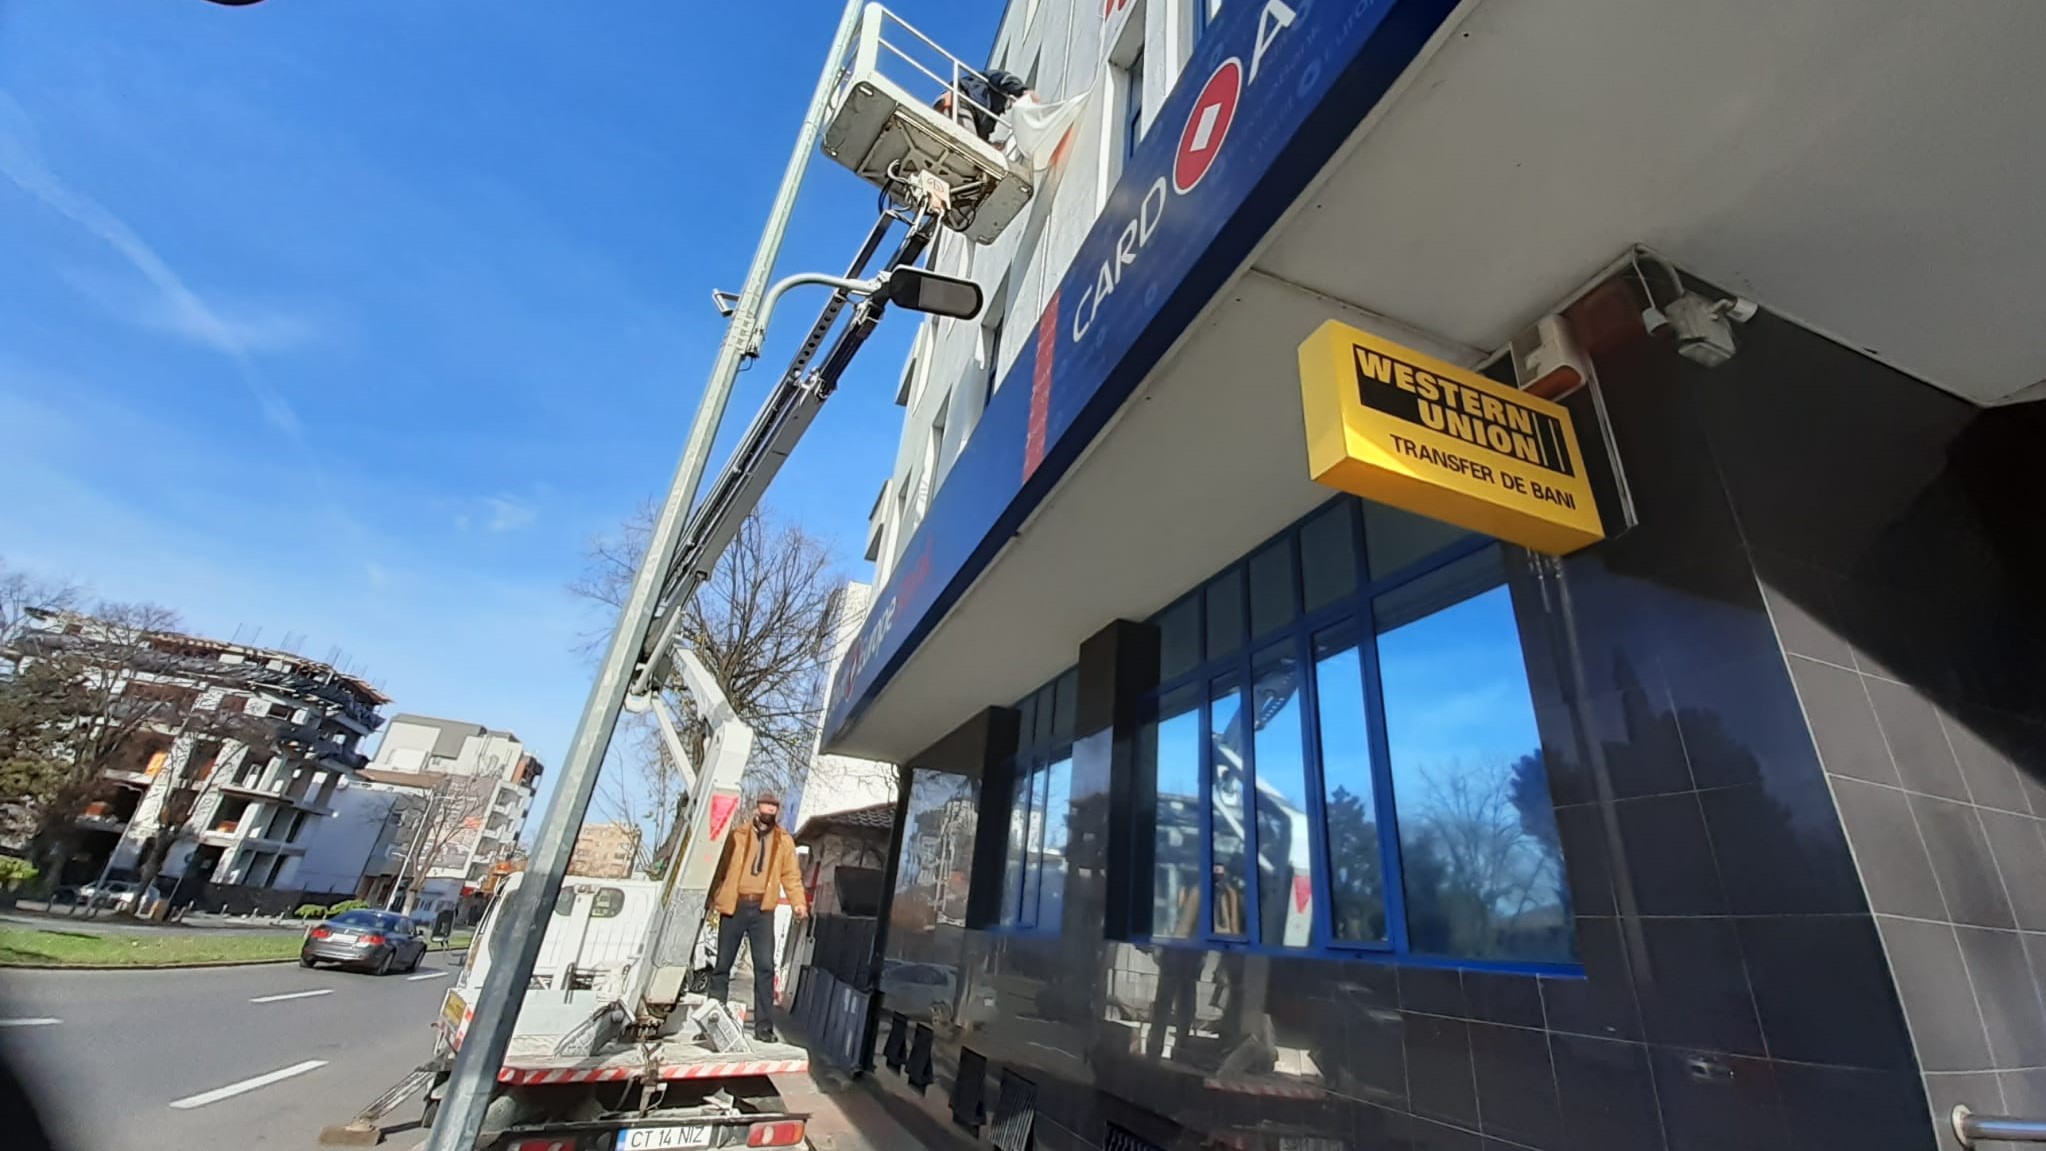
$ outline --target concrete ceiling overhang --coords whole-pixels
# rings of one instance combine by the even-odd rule
[[[1984,405],[2018,397],[2046,376],[2046,328],[2035,288],[2046,270],[2046,73],[2034,59],[2046,36],[2046,6],[2008,0],[1956,7],[1842,0],[1694,5],[1616,0],[1483,0],[1462,10],[1052,492],[834,747],[845,754],[904,761],[983,706],[1012,702],[1072,663],[1080,641],[1115,618],[1145,618],[1330,495],[1307,479],[1294,348],[1322,320],[1340,318],[1456,362],[1474,364],[1583,287],[1633,244],[1646,244],[1707,279],[1933,384]]]

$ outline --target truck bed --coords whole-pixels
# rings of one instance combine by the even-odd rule
[[[551,1051],[559,1036],[514,1037],[497,1077],[500,1083],[535,1085],[625,1080],[644,1077],[652,1067],[653,1077],[664,1080],[705,1079],[796,1073],[808,1070],[807,1052],[803,1048],[783,1042],[765,1043],[752,1040],[747,1051],[716,1052],[696,1041],[670,1038],[649,1047],[625,1045],[588,1057],[560,1056]]]

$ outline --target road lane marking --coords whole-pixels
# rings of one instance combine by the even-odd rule
[[[325,1060],[308,1060],[291,1066],[171,1102],[169,1106],[173,1109],[187,1110],[205,1106],[315,1070],[326,1065]]]
[[[419,981],[435,979],[446,977],[449,972],[443,971],[432,971],[408,976],[406,981]]]
[[[331,988],[321,989],[271,995],[252,998],[248,1002],[260,1004],[315,997],[333,994],[335,990]]]
[[[36,1017],[30,1018],[0,1019],[0,1027],[25,1027],[48,1026],[60,1024],[63,1020],[53,1017]]]

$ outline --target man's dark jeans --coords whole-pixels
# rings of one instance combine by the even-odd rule
[[[741,897],[733,915],[720,916],[717,956],[708,991],[712,1001],[728,1001],[730,980],[742,937],[748,942],[754,975],[754,1013],[751,1023],[756,1031],[770,1026],[773,1002],[775,961],[772,914],[763,910],[760,899]]]

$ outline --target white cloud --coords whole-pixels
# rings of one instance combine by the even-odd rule
[[[251,356],[292,351],[318,342],[328,335],[330,326],[306,310],[211,298],[196,306],[199,297],[168,294],[123,276],[115,276],[80,268],[60,269],[60,276],[115,317],[150,332],[166,335],[233,356]]]
[[[232,359],[244,384],[269,423],[295,436],[300,426],[297,414],[283,396],[260,377],[241,329],[224,319],[127,223],[95,199],[66,185],[45,163],[33,122],[12,95],[0,90],[0,170],[17,188],[69,219],[107,245],[150,283],[158,297],[163,314],[177,332]]]
[[[483,500],[491,513],[486,529],[494,533],[500,533],[520,530],[532,526],[537,518],[537,511],[531,506],[506,496],[495,496]]]

